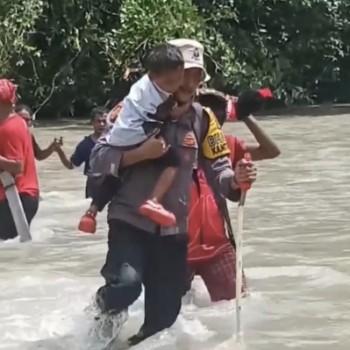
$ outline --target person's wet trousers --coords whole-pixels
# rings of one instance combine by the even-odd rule
[[[14,220],[13,219],[11,211],[7,200],[3,200],[5,201],[0,201],[0,239],[5,240],[14,238],[18,235]],[[21,200],[28,224],[30,225],[38,210],[39,202],[39,196],[32,196],[24,194],[20,194],[20,200]]]
[[[143,283],[145,290],[145,317],[142,329],[143,337],[145,338],[171,326],[175,321],[180,311],[182,296],[186,279],[187,257],[187,235],[162,236],[141,230],[120,220],[109,220],[108,251],[106,261],[101,272],[107,283],[98,290],[96,300],[103,313],[118,313],[128,308],[140,295]]]

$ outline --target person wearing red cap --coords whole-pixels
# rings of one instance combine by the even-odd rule
[[[191,195],[189,223],[189,244],[188,249],[189,283],[195,275],[201,276],[207,288],[213,302],[235,298],[236,271],[235,264],[235,248],[233,232],[227,210],[218,204],[216,197],[208,184],[203,172],[199,168],[191,187]],[[243,140],[227,134],[226,139],[231,152],[230,157],[233,168],[243,158],[245,153],[249,152],[254,160],[272,159],[280,154],[279,148],[264,131],[251,114],[259,109],[263,100],[273,96],[265,89],[258,91],[250,90],[242,94],[239,99],[225,95],[215,90],[203,89],[199,91],[197,99],[203,106],[208,107],[213,111],[222,126],[226,120],[235,121],[241,119],[252,133],[257,142],[252,144],[246,144]],[[229,239],[226,234],[225,224],[228,230]],[[246,284],[244,278],[244,291]],[[190,288],[189,284],[186,291]]]
[[[6,79],[0,79],[0,171],[7,171],[15,177],[15,182],[29,225],[37,212],[39,200],[39,188],[31,135],[28,127],[23,118],[14,113],[14,107],[16,100],[16,87],[13,83]],[[5,190],[0,182],[0,239],[4,240],[14,238],[18,235],[6,197]]]

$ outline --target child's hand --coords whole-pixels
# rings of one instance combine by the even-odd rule
[[[179,106],[180,105],[176,105],[172,110],[170,114],[172,118],[177,119],[181,117],[188,111],[192,104],[192,101],[191,101],[187,103]]]
[[[140,146],[140,150],[144,156],[145,159],[156,159],[161,157],[166,153],[167,153],[170,147],[170,145],[166,145],[166,144],[165,140],[161,137],[158,136],[159,132],[159,130],[158,130]]]

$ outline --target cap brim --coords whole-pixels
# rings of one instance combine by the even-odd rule
[[[203,82],[208,82],[211,78],[211,76],[207,73],[205,69],[202,65],[194,63],[189,63],[185,62],[184,67],[184,69],[198,68],[202,70],[203,72]]]
[[[211,77],[205,70],[204,74],[205,72],[204,82],[206,83],[211,80]]]

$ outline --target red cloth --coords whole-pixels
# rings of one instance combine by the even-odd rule
[[[246,152],[246,146],[244,141],[243,140],[230,135],[227,135],[226,137],[225,135],[226,141],[230,150],[230,158],[232,163],[232,167],[234,168],[238,161],[244,158],[244,156]]]
[[[189,263],[196,263],[203,261],[209,260],[218,255],[228,242],[225,232],[225,228],[224,221],[217,207],[212,191],[208,185],[203,171],[199,169],[198,176],[200,191],[198,191],[197,184],[193,182],[191,186],[191,191],[190,210],[188,227],[189,233],[188,258]],[[233,166],[244,157],[245,149],[245,145],[243,141],[231,136],[225,136],[231,153],[230,156]],[[204,245],[206,245],[208,250]]]
[[[16,103],[16,87],[13,83],[6,79],[0,79],[0,101],[9,103],[13,105]]]
[[[238,99],[237,97],[232,97],[234,96],[227,95],[226,98],[227,102],[227,106],[226,117],[227,121],[237,121],[236,107]],[[265,100],[273,98],[273,94],[269,88],[265,88],[258,90],[258,92],[261,98]]]
[[[215,302],[225,300],[230,300],[236,298],[236,256],[233,248],[228,242],[223,248],[220,255],[216,256],[212,259],[197,265],[189,265],[189,277],[191,281],[195,275],[199,275],[203,280],[210,295],[211,301]],[[246,293],[246,279],[243,273],[243,280],[242,293]]]
[[[236,107],[237,97],[235,97],[227,95],[226,97],[227,101],[227,106],[226,117],[227,121],[237,121],[236,111]]]
[[[261,97],[265,99],[269,99],[273,98],[273,95],[270,89],[269,88],[266,88],[258,90],[259,93]]]
[[[33,148],[32,139],[29,129],[25,121],[19,115],[14,115],[4,120],[0,125],[0,155],[10,160],[17,160],[23,162],[23,173],[17,176],[15,182],[19,193],[35,196],[39,196],[39,187]],[[5,193],[2,185],[0,182],[0,200],[5,199]]]
[[[224,300],[230,300],[236,298],[236,258],[234,249],[226,237],[223,219],[214,200],[213,194],[206,182],[205,177],[203,172],[199,171],[199,177],[200,193],[196,184],[192,182],[189,223],[189,241],[188,256],[189,278],[192,279],[194,275],[198,275],[202,277],[213,302]],[[246,151],[245,145],[243,141],[232,136],[225,136],[231,153],[230,158],[234,167],[238,161],[243,158]],[[243,283],[242,292],[246,292],[246,280],[243,273]],[[207,250],[203,250],[202,245],[204,244],[213,249]]]

